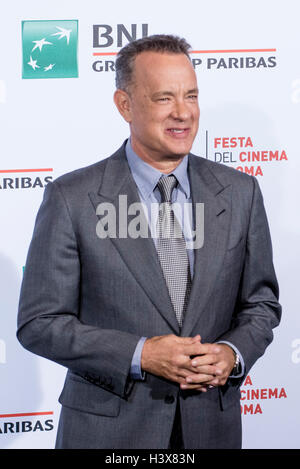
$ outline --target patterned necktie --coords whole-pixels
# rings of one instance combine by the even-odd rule
[[[171,198],[173,190],[177,184],[177,178],[173,175],[168,176],[162,176],[158,182],[157,186],[161,194],[161,201],[157,223],[157,251],[164,276],[179,326],[181,327],[191,287],[191,281],[189,264],[185,241],[180,225],[172,209]]]

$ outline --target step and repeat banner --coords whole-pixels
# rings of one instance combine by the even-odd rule
[[[299,27],[300,5],[297,0],[253,2],[191,0],[185,4],[177,0],[152,0],[151,4],[136,1],[107,3],[89,0],[82,2],[78,0],[20,1],[12,0],[1,5],[0,32],[0,199],[1,207],[0,262],[0,448],[53,448],[60,409],[57,400],[62,388],[66,369],[24,350],[16,339],[16,320],[20,286],[36,214],[48,182],[67,172],[93,163],[114,152],[128,135],[128,128],[113,105],[115,56],[119,49],[133,39],[156,33],[170,33],[185,37],[192,46],[191,58],[198,77],[201,110],[200,129],[193,148],[194,153],[256,177],[262,189],[273,241],[274,262],[280,286],[280,301],[283,307],[282,323],[274,332],[274,340],[263,357],[256,363],[242,386],[241,403],[244,448],[300,448],[300,321],[298,295],[299,287],[299,235],[300,165],[299,156],[300,98],[300,32]]]

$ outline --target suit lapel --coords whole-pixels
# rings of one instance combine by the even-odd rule
[[[231,185],[225,187],[218,181],[207,165],[205,160],[190,154],[189,159],[189,175],[194,209],[196,203],[204,203],[204,243],[202,247],[194,250],[194,274],[191,292],[182,330],[182,336],[190,336],[197,321],[203,319],[205,328],[205,307],[213,290],[217,275],[222,265],[223,260],[227,245],[231,214]]]
[[[119,252],[123,260],[132,274],[143,289],[156,308],[168,323],[175,333],[179,334],[179,328],[164,279],[154,243],[148,230],[147,237],[143,238],[139,237],[135,239],[129,236],[122,238],[118,237],[119,229],[119,225],[117,222],[117,236],[110,239]],[[105,172],[98,193],[88,193],[96,211],[98,204],[105,202],[111,202],[115,207],[118,221],[120,196],[123,196],[123,202],[126,200],[127,207],[140,201],[137,189],[129,168],[123,146],[117,153],[107,160]],[[136,215],[128,216],[128,224]],[[141,216],[147,225],[145,217],[142,212]]]

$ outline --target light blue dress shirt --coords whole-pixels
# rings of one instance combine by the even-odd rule
[[[151,216],[157,217],[158,209],[158,205],[161,200],[160,190],[156,187],[161,176],[165,176],[165,174],[154,168],[137,156],[133,150],[129,138],[125,149],[127,159],[132,175],[137,187],[140,199],[147,211],[146,215],[149,222],[150,227],[156,227],[156,220],[151,219]],[[186,241],[192,240],[192,221],[188,218],[184,220],[184,204],[192,203],[187,169],[188,161],[188,155],[186,155],[181,162],[172,173],[177,178],[178,184],[172,194],[172,203],[177,202],[174,211],[183,231]],[[141,354],[146,337],[142,337],[136,347],[132,360],[130,373],[132,378],[138,380],[144,379],[144,374],[141,369]],[[194,253],[193,249],[186,249],[189,259],[191,278],[193,278],[194,268]],[[241,355],[234,345],[228,342],[222,341],[222,343],[226,343],[240,356],[241,369],[241,373],[233,377],[241,377],[244,373],[244,364]],[[155,244],[156,240],[155,235],[152,230],[152,238]],[[157,211],[153,210],[156,205]]]

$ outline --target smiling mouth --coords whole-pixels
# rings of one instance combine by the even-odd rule
[[[189,128],[169,128],[165,130],[167,131],[166,132],[171,135],[176,137],[185,136],[188,134],[189,130]]]

